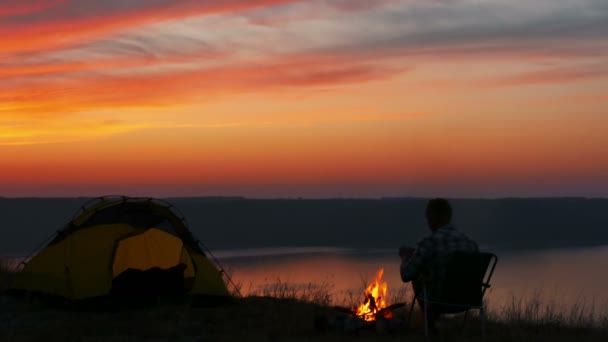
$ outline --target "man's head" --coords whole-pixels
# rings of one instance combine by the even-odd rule
[[[429,228],[434,231],[443,226],[447,225],[451,223],[452,213],[452,209],[449,203],[446,199],[436,198],[429,201],[426,208],[426,217]]]

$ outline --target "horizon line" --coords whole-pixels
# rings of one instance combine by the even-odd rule
[[[466,197],[438,196],[403,196],[359,197],[353,196],[351,197],[345,196],[310,197],[300,196],[274,197],[225,196],[217,195],[160,196],[139,196],[117,195],[104,195],[100,196],[0,196],[0,199],[14,200],[31,199],[94,199],[108,197],[120,197],[142,199],[163,199],[167,200],[176,199],[206,199],[251,200],[269,201],[274,200],[378,200],[428,200],[434,198],[445,198],[449,200],[523,200],[546,199],[569,199],[592,200],[607,200],[608,197],[596,196],[515,196],[493,197],[476,196]]]

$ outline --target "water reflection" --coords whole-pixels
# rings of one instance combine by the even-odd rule
[[[567,309],[576,304],[595,304],[597,310],[605,314],[608,301],[608,277],[604,270],[608,256],[608,246],[580,249],[565,249],[518,251],[498,251],[499,260],[492,284],[487,296],[490,307],[497,311],[513,299],[528,299],[540,297],[544,304],[550,304]],[[399,258],[391,251],[348,251],[343,249],[333,250],[326,248],[322,250],[290,250],[291,253],[281,253],[273,255],[266,250],[246,256],[231,257],[220,253],[221,259],[226,269],[233,274],[234,281],[241,284],[245,293],[259,292],[266,285],[281,282],[297,285],[314,284],[328,285],[337,302],[348,302],[349,296],[362,294],[365,285],[373,278],[376,271],[381,268],[385,269],[384,278],[393,294],[404,287],[399,276]]]

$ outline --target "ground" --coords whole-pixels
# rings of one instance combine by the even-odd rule
[[[290,299],[281,299],[266,297],[252,297],[236,300],[232,304],[215,307],[197,307],[187,302],[175,303],[163,303],[142,308],[110,312],[81,311],[72,308],[43,305],[32,299],[17,299],[3,295],[0,299],[0,341],[14,342],[31,341],[81,341],[85,342],[104,341],[308,341],[425,341],[424,335],[403,326],[397,332],[377,331],[372,329],[355,332],[333,331],[319,328],[319,321],[340,314],[332,307],[318,305]],[[487,341],[604,341],[608,340],[608,329],[604,327],[568,327],[559,322],[547,322],[539,323],[519,321],[503,321],[490,319],[487,325]],[[441,334],[433,339],[437,341],[477,341],[481,339],[477,317],[470,320],[466,331],[462,330],[462,315],[442,320],[440,327]],[[406,311],[401,309],[394,313],[399,317],[405,317]]]

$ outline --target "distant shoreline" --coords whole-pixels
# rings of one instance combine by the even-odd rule
[[[325,200],[329,201],[352,200],[370,201],[413,200],[427,200],[437,196],[383,196],[379,197],[373,196],[368,197],[362,196],[352,196],[302,197],[297,196],[279,197],[229,196],[200,195],[202,196],[171,196],[167,197],[143,196],[127,196],[125,197],[146,198],[156,198],[164,200],[246,200],[273,201],[298,201],[302,200],[307,201],[321,201]],[[510,196],[498,197],[466,196],[462,197],[456,196],[452,197],[448,196],[447,199],[452,200],[482,200],[489,201],[512,200],[608,200],[608,196]],[[90,200],[108,196],[113,197],[113,196],[120,197],[123,195],[101,195],[97,196],[0,196],[0,200],[19,200],[23,199],[28,200],[52,200],[56,199],[63,200],[67,199],[84,200]]]
[[[166,199],[183,214],[193,234],[213,251],[285,247],[292,248],[326,246],[360,249],[393,249],[403,244],[413,244],[428,233],[424,216],[425,199],[412,197],[373,199],[250,199],[242,197],[185,197]],[[580,247],[590,247],[608,244],[608,199],[573,197],[548,198],[452,199],[455,226],[474,239],[482,246],[502,250],[527,250]],[[61,230],[90,198],[86,197],[67,198],[0,198],[0,211],[5,229],[11,232],[0,243],[0,255],[15,255],[32,249],[54,232]]]

